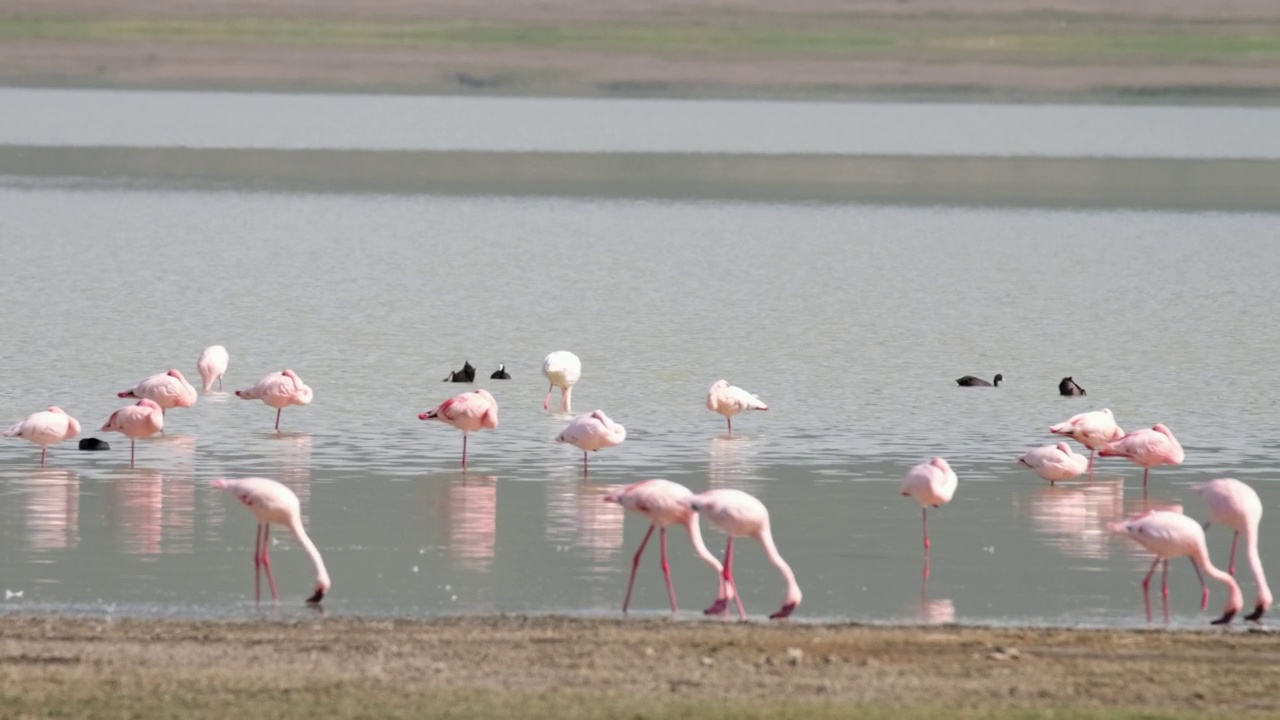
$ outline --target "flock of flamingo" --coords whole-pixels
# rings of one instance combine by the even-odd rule
[[[731,571],[735,538],[754,538],[787,584],[783,603],[770,619],[790,617],[803,599],[799,584],[773,541],[768,510],[759,499],[738,489],[715,489],[697,494],[679,483],[654,478],[618,488],[603,498],[648,519],[650,525],[635,554],[622,607],[627,613],[640,560],[654,530],[658,530],[662,569],[673,614],[679,611],[667,556],[667,527],[683,525],[698,556],[716,571],[718,589],[715,602],[703,612],[721,616],[735,603],[740,620],[747,617]],[[1142,583],[1147,616],[1151,617],[1149,584],[1157,568],[1162,567],[1162,590],[1168,615],[1168,560],[1188,556],[1201,581],[1201,609],[1207,609],[1208,593],[1202,573],[1226,585],[1229,596],[1223,613],[1213,624],[1228,624],[1243,607],[1243,595],[1234,577],[1237,543],[1243,534],[1247,559],[1257,584],[1256,604],[1246,619],[1258,622],[1273,601],[1258,551],[1258,531],[1263,507],[1255,490],[1239,480],[1223,478],[1191,486],[1204,500],[1211,520],[1203,525],[1183,514],[1180,508],[1152,509],[1108,526],[1112,532],[1128,536],[1156,555]],[[1093,472],[1095,457],[1123,457],[1142,467],[1144,494],[1151,467],[1182,464],[1185,451],[1165,424],[1124,434],[1109,409],[1081,413],[1050,427],[1048,432],[1074,440],[1091,451],[1088,457],[1075,453],[1066,442],[1031,449],[1018,461],[1051,483]],[[257,519],[255,550],[255,598],[261,599],[261,575],[266,575],[273,601],[280,601],[268,555],[271,523],[284,526],[294,535],[316,567],[315,590],[306,602],[318,605],[332,586],[320,552],[304,530],[298,497],[283,484],[266,478],[220,479],[211,484],[234,495]],[[120,433],[131,440],[131,468],[136,440],[162,433],[167,409],[194,405],[199,393],[177,369],[145,379],[117,396],[138,401],[114,412],[100,430]],[[487,390],[477,389],[456,395],[418,416],[422,420],[436,420],[457,428],[463,435],[462,466],[466,467],[468,433],[498,428],[498,403]],[[920,503],[925,557],[929,553],[928,507],[939,508],[953,499],[959,480],[945,458],[936,457],[909,469],[901,483],[901,493]],[[554,440],[582,449],[584,475],[588,467],[587,453],[618,445],[626,439],[626,429],[599,410],[574,417]],[[271,372],[249,388],[234,392],[240,399],[259,400],[275,410],[277,432],[283,408],[311,403],[314,394],[294,371]],[[80,423],[57,406],[35,413],[3,432],[40,445],[42,468],[50,446],[80,434]],[[560,411],[570,413],[572,389],[582,376],[581,360],[571,352],[556,351],[545,357],[542,371],[549,383],[543,409],[548,410],[553,389],[560,388]],[[731,435],[733,416],[748,410],[769,410],[757,396],[720,379],[708,391],[706,408],[724,416]],[[211,346],[203,352],[196,363],[206,394],[217,381],[220,391],[230,358],[224,346]],[[1220,571],[1210,560],[1204,531],[1214,521],[1235,531],[1227,572]],[[723,563],[704,545],[698,518],[703,517],[728,536]],[[471,382],[475,372],[461,373],[451,373],[446,380]],[[991,385],[968,375],[957,382],[964,386]],[[106,444],[86,437],[80,449],[98,449]],[[510,378],[502,366],[491,378]]]

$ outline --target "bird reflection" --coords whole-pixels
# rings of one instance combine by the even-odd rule
[[[456,567],[483,573],[490,571],[495,556],[496,538],[496,502],[497,476],[480,477],[463,475],[440,485],[441,491],[437,505],[437,514],[439,522],[440,543],[446,547],[451,560]]]
[[[279,469],[278,474],[272,478],[278,480],[297,495],[302,505],[304,525],[308,520],[306,510],[310,505],[312,435],[308,433],[279,432],[264,435],[273,443],[281,449],[276,459]]]
[[[954,602],[950,599],[939,599],[929,600],[928,595],[928,584],[930,573],[930,566],[928,557],[926,556],[923,566],[921,578],[921,587],[919,599],[913,607],[913,615],[919,623],[926,625],[938,625],[954,623],[956,612]]]
[[[1069,557],[1093,559],[1106,559],[1112,548],[1106,524],[1119,519],[1124,515],[1123,480],[1116,479],[1077,485],[1046,486],[1039,489],[1030,497],[1028,510],[1032,525],[1036,531],[1048,536],[1048,542]]]
[[[554,543],[571,545],[585,550],[589,560],[596,564],[590,570],[604,572],[613,568],[609,558],[623,545],[623,509],[616,504],[604,502],[603,498],[609,491],[609,487],[584,485],[575,478],[551,480],[547,483],[548,503],[547,537]]]
[[[78,542],[78,526],[80,481],[78,475],[66,470],[46,469],[35,472],[29,477],[17,483],[21,486],[25,486],[24,505],[26,520],[26,539],[30,548],[36,550],[53,550],[75,547]]]
[[[136,469],[114,479],[110,484],[110,509],[112,516],[111,526],[121,529],[123,535],[121,539],[124,552],[134,554],[186,553],[192,551],[193,544],[195,505],[194,485],[190,479],[175,476],[167,479],[156,470]]]
[[[719,436],[712,439],[710,448],[709,481],[710,488],[730,487],[754,493],[759,491],[756,483],[751,481],[753,461],[759,450],[760,442],[744,436]]]

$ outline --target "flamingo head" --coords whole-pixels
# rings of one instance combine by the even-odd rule
[[[318,605],[329,591],[331,587],[331,583],[326,571],[321,570],[320,574],[317,577],[314,589],[314,593],[306,600],[307,604],[314,605]]]

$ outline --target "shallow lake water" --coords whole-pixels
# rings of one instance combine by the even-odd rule
[[[1279,344],[1276,215],[641,200],[251,192],[0,177],[6,279],[0,285],[0,423],[57,403],[114,446],[110,453],[80,453],[73,442],[54,447],[44,470],[36,446],[15,439],[0,441],[0,609],[194,617],[254,615],[251,516],[208,484],[213,478],[258,475],[279,479],[295,491],[334,581],[326,612],[385,616],[504,612],[618,613],[632,557],[647,525],[601,499],[609,486],[660,476],[693,488],[736,487],[757,494],[771,510],[775,537],[805,592],[798,620],[1144,626],[1140,580],[1150,561],[1146,552],[1103,527],[1151,504],[1181,503],[1198,520],[1207,516],[1190,484],[1227,475],[1253,484],[1270,513],[1276,506],[1274,415]],[[1025,449],[1054,441],[1047,427],[1079,411],[1109,406],[1127,430],[1165,422],[1187,448],[1184,465],[1155,469],[1144,500],[1140,467],[1103,460],[1095,477],[1051,487],[1014,463]],[[166,437],[139,442],[137,469],[129,469],[127,440],[95,430],[122,402],[114,393],[173,366],[195,379],[199,350],[219,342],[232,353],[225,389],[168,414]],[[584,481],[579,451],[551,442],[568,417],[543,411],[542,357],[559,348],[575,351],[584,362],[574,410],[603,409],[629,430],[625,444],[594,454]],[[468,386],[439,382],[466,359],[485,377],[502,361],[514,379],[476,381],[500,402],[500,428],[471,436],[467,472],[460,470],[461,434],[415,416]],[[897,492],[904,471],[936,454],[950,459],[961,480],[954,502],[929,514],[933,545],[926,585],[918,506]],[[755,543],[739,542],[734,568],[749,614],[762,618],[782,601],[783,583]],[[316,393],[312,406],[286,409],[277,434],[270,408],[229,394],[284,366],[295,369]],[[683,615],[693,618],[715,595],[715,579],[679,531],[670,540],[672,569]],[[288,533],[277,531],[272,558],[287,614],[300,613],[314,575]],[[1224,588],[1212,583],[1209,612],[1200,612],[1195,574],[1181,559],[1170,566],[1172,625],[1200,627],[1221,610]],[[707,387],[721,377],[761,395],[771,410],[737,418],[733,436],[703,404]],[[632,612],[665,614],[668,601],[653,545],[638,578]],[[959,389],[955,377],[999,373],[1007,379],[998,389]],[[1225,567],[1231,534],[1217,526],[1207,532],[1215,562]],[[1089,391],[1085,398],[1059,398],[1056,383],[1069,374]],[[1280,537],[1263,522],[1263,562],[1280,553]],[[1243,561],[1237,573],[1249,604],[1255,584]],[[721,553],[724,537],[703,524],[708,546]]]

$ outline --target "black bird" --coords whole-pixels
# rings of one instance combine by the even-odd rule
[[[474,382],[476,369],[470,365],[469,361],[465,361],[462,369],[457,371],[453,371],[442,381],[449,382],[463,382],[470,383]]]
[[[90,437],[81,439],[78,445],[79,450],[86,451],[103,451],[110,450],[110,446],[108,442],[99,439]]]
[[[957,384],[964,387],[982,387],[999,386],[1000,382],[1004,379],[1002,374],[996,374],[993,383],[984,380],[975,376],[967,375],[956,380]]]
[[[505,364],[500,363],[499,368],[491,374],[490,379],[511,379],[510,374],[505,369]]]
[[[1060,382],[1058,387],[1060,395],[1065,396],[1082,396],[1086,395],[1086,391],[1074,381],[1072,377],[1068,376],[1063,378]]]

